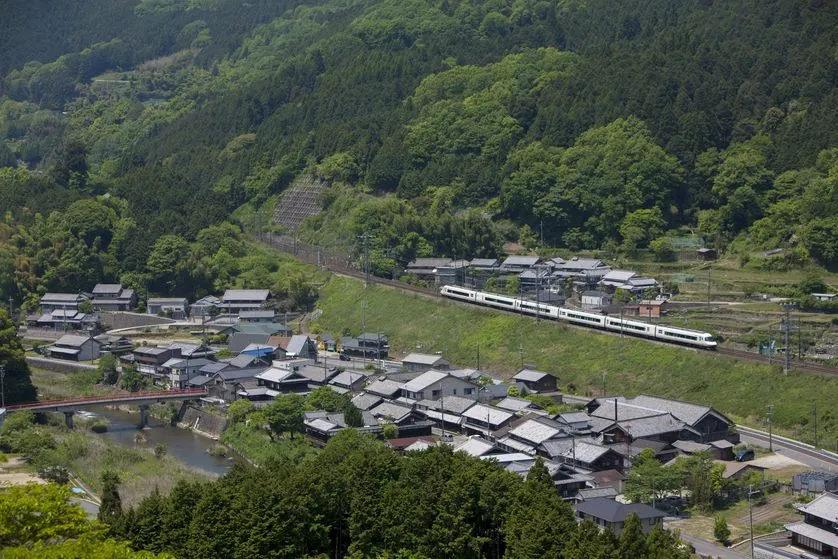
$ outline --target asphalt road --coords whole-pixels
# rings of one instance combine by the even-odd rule
[[[744,555],[730,549],[720,546],[716,544],[699,539],[686,534],[682,533],[680,537],[684,541],[692,545],[695,549],[695,553],[700,557],[708,557],[726,559],[749,559],[749,555]]]

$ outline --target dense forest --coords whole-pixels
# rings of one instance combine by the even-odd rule
[[[838,65],[835,29],[838,5],[821,0],[717,1],[497,0],[325,0],[239,3],[228,0],[92,0],[16,3],[0,26],[0,204],[3,214],[0,256],[9,265],[0,281],[0,295],[20,299],[44,289],[81,289],[80,280],[118,279],[166,294],[192,282],[148,269],[155,251],[195,244],[201,232],[249,209],[268,208],[299,173],[314,173],[332,184],[320,199],[326,212],[306,223],[300,234],[305,240],[357,248],[357,234],[371,232],[373,264],[384,271],[420,255],[491,256],[508,240],[525,243],[537,233],[548,246],[571,249],[651,249],[664,258],[669,237],[696,233],[718,248],[738,252],[786,248],[782,266],[799,266],[811,260],[827,267],[838,267]],[[190,293],[211,289],[206,281]]]

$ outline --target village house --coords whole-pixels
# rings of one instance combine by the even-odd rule
[[[180,357],[180,348],[146,346],[141,346],[133,350],[134,361],[137,371],[142,374],[152,377],[158,385],[167,373],[163,370],[163,365],[173,358]]]
[[[611,267],[598,259],[589,259],[574,257],[560,264],[556,262],[554,268],[553,276],[557,278],[565,279],[569,278],[583,285],[596,285],[611,269]]]
[[[348,392],[355,393],[361,392],[366,381],[367,376],[356,371],[344,370],[328,381],[330,385],[338,387]]]
[[[838,557],[838,495],[830,493],[824,493],[807,504],[798,505],[798,511],[804,515],[803,521],[786,525],[785,529],[791,532],[793,545],[818,554],[818,557]]]
[[[463,419],[462,427],[466,434],[474,434],[483,435],[497,431],[501,429],[511,422],[516,417],[513,413],[488,405],[479,403],[467,409],[462,415]]]
[[[476,399],[478,386],[468,381],[454,377],[447,372],[443,371],[429,370],[414,379],[403,384],[401,389],[405,397],[415,400],[437,400],[443,397],[460,395]]]
[[[261,310],[251,310],[241,311],[237,314],[241,323],[275,323],[276,315],[274,310],[266,309]]]
[[[184,298],[149,298],[147,302],[147,314],[165,316],[177,320],[183,320],[187,318],[189,314],[189,307],[188,300]]]
[[[168,386],[172,389],[184,389],[188,381],[199,374],[200,369],[213,361],[204,357],[192,358],[174,357],[163,364],[161,368],[167,380]]]
[[[74,309],[68,309],[66,310],[52,310],[48,313],[31,317],[26,320],[28,324],[42,328],[82,330],[89,331],[93,331],[98,329],[100,319],[98,314],[80,312]]]
[[[611,305],[613,300],[611,295],[602,291],[591,290],[589,291],[584,291],[581,295],[581,302],[583,310],[598,310],[604,307],[607,307]]]
[[[73,310],[77,311],[80,303],[90,300],[90,296],[83,293],[45,293],[40,299],[39,305],[41,313],[48,314],[56,310],[64,311],[69,310]]]
[[[623,314],[626,316],[637,316],[642,319],[643,318],[649,319],[656,318],[660,318],[664,313],[669,304],[664,300],[642,300],[635,303],[625,305],[623,308]]]
[[[384,398],[393,400],[399,397],[401,393],[403,384],[394,380],[388,379],[382,377],[370,383],[365,387],[365,391],[370,394],[376,395]]]
[[[212,295],[207,295],[198,300],[190,306],[190,316],[207,319],[219,311],[222,303],[221,299]]]
[[[401,362],[403,367],[408,372],[423,372],[431,369],[444,370],[449,370],[451,365],[448,360],[444,359],[441,355],[431,354],[412,353],[403,358]]]
[[[437,280],[437,273],[439,268],[451,265],[451,259],[447,258],[418,258],[408,264],[405,270],[406,274],[415,276],[419,279],[430,283],[435,284]]]
[[[827,492],[838,493],[838,472],[814,471],[809,471],[796,474],[792,480],[792,490],[796,492],[813,493],[818,493]]]
[[[538,453],[549,459],[579,467],[592,471],[599,471],[613,469],[623,471],[625,466],[623,457],[615,450],[606,446],[600,445],[589,439],[565,438],[567,439],[555,439],[547,440],[539,446]]]
[[[389,347],[388,338],[385,334],[379,333],[363,333],[357,337],[345,337],[341,338],[340,348],[341,352],[347,355],[364,356],[377,359],[387,358],[389,354]]]
[[[88,336],[70,334],[66,334],[60,338],[52,345],[47,348],[48,354],[51,358],[82,362],[83,361],[92,361],[98,359],[101,354],[100,343],[93,338]]]
[[[266,307],[271,297],[270,291],[266,289],[228,289],[225,292],[218,307],[222,312],[230,314],[238,314],[243,311],[260,310]]]
[[[635,398],[613,397],[594,399],[585,406],[591,418],[599,418],[611,423],[616,420],[620,422],[669,414],[677,420],[685,424],[685,437],[707,443],[724,439],[734,442],[738,442],[735,436],[729,435],[733,422],[716,410],[710,407],[674,400],[644,395],[640,395]]]
[[[504,273],[510,273],[519,274],[534,267],[540,262],[540,258],[536,256],[514,256],[514,255],[506,258],[502,263],[499,270]]]
[[[553,392],[557,390],[557,378],[549,373],[528,369],[523,369],[511,378],[515,383],[525,386],[528,391],[533,392]]]
[[[119,284],[96,284],[92,292],[93,298],[93,308],[98,311],[110,312],[129,311],[135,306],[136,298],[134,290],[125,288]]]
[[[585,500],[575,505],[576,515],[579,521],[590,520],[600,527],[611,530],[615,536],[619,536],[629,516],[633,514],[639,519],[643,532],[648,534],[652,527],[662,521],[665,514],[647,505],[639,503],[629,504],[620,503],[613,499],[603,497]]]

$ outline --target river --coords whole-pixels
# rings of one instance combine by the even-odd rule
[[[144,446],[151,448],[160,443],[166,445],[168,455],[176,459],[188,467],[199,470],[215,476],[226,474],[233,464],[233,460],[210,455],[206,450],[217,443],[206,437],[200,436],[189,430],[173,427],[158,419],[149,416],[149,428],[142,431],[147,440]],[[134,447],[139,414],[101,407],[89,409],[90,416],[104,417],[108,422],[108,431],[100,435],[110,441],[120,445]]]

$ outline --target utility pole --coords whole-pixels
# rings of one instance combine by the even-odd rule
[[[768,411],[767,417],[769,430],[769,451],[773,453],[773,436],[772,432],[773,414],[773,404],[767,405]]]
[[[815,403],[813,408],[814,436],[814,445],[817,450],[818,447],[818,427],[817,420],[818,422],[817,407],[817,403]]]
[[[0,364],[0,408],[5,408],[5,365]]]
[[[790,363],[790,353],[789,349],[790,339],[790,311],[795,306],[791,303],[784,303],[783,307],[785,311],[784,327],[785,339],[785,352],[784,371],[784,375],[788,375]]]
[[[707,308],[708,312],[710,311],[711,307],[711,270],[712,269],[708,268],[707,289]]]
[[[520,365],[521,365],[520,370],[524,370],[524,355],[523,346],[520,342],[519,345]]]
[[[798,348],[797,349],[797,357],[798,361],[802,361],[801,342],[801,318],[802,317],[798,316],[798,325],[797,327],[798,331],[797,344]]]
[[[606,393],[606,386],[607,372],[603,371],[602,374],[602,396],[605,397]],[[616,416],[615,419],[616,421]]]
[[[363,335],[365,331],[365,318],[366,302],[364,299],[361,303],[361,334]],[[362,352],[363,356],[363,361],[364,369],[366,366],[366,347],[364,347]]]
[[[754,542],[753,525],[752,504],[751,499],[752,495],[759,493],[758,491],[752,491],[752,485],[749,485],[748,494],[749,525],[750,527],[750,543],[751,559],[754,559]]]
[[[364,260],[365,282],[365,287],[369,284],[369,240],[374,238],[376,238],[365,231],[359,238],[364,241]]]
[[[479,342],[477,342],[477,352],[476,350],[477,364],[476,368],[479,372],[480,368],[480,349]]]

